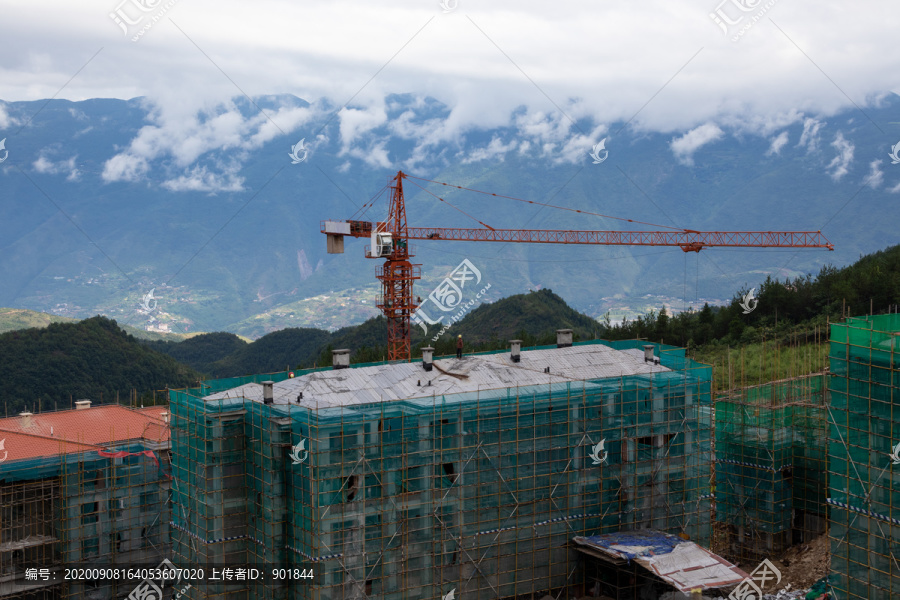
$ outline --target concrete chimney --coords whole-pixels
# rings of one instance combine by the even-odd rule
[[[655,346],[652,344],[646,344],[643,346],[644,352],[644,358],[645,362],[654,362],[654,350]]]
[[[263,391],[263,404],[273,404],[274,400],[274,381],[262,381]]]
[[[423,347],[422,350],[422,361],[423,367],[425,371],[432,371],[433,367],[433,357],[434,347]]]
[[[76,410],[82,410],[89,409],[92,403],[91,400],[85,399],[75,401],[75,406]]]
[[[333,369],[335,370],[349,368],[350,364],[350,349],[338,349],[333,351]]]
[[[520,356],[522,340],[515,339],[517,340],[510,340],[510,355],[512,362],[516,363],[520,362],[521,358]]]
[[[557,347],[560,348],[571,347],[573,344],[573,333],[571,329],[557,329]]]
[[[33,418],[33,413],[26,411],[22,411],[24,412],[20,412],[18,416],[22,419],[21,425],[25,428],[30,428],[32,424]]]

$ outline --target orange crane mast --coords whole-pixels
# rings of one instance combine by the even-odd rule
[[[485,225],[480,228],[408,227],[402,181],[409,176],[401,171],[392,180],[388,219],[383,222],[351,220],[321,222],[321,232],[327,235],[327,253],[344,253],[344,236],[370,239],[370,245],[366,247],[366,258],[384,259],[383,265],[376,268],[376,276],[382,283],[382,293],[376,304],[387,319],[388,360],[409,360],[411,355],[410,328],[411,317],[419,306],[414,302],[413,282],[421,277],[421,265],[410,263],[409,240],[427,240],[645,246],[666,246],[679,247],[685,252],[697,252],[707,247],[806,248],[835,249],[820,231],[777,232],[773,231],[722,231],[704,232],[691,230],[653,231],[497,229]]]

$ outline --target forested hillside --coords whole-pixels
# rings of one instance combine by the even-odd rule
[[[576,339],[646,339],[688,348],[689,356],[717,366],[717,387],[757,382],[819,370],[827,363],[827,322],[839,321],[842,315],[861,315],[896,310],[900,299],[900,245],[861,258],[856,264],[840,269],[825,267],[817,275],[785,280],[766,279],[756,290],[749,314],[741,305],[750,289],[738,291],[729,305],[669,315],[665,308],[619,324],[604,320],[599,322],[570,308],[563,299],[549,290],[516,295],[479,307],[437,337],[443,328],[434,324],[425,338],[420,327],[413,327],[413,356],[419,356],[424,345],[434,346],[438,356],[454,354],[457,335],[463,335],[466,352],[507,348],[509,339],[521,338],[526,346],[555,343],[555,329],[572,328]],[[226,332],[199,335],[182,342],[139,341],[118,327],[117,323],[101,316],[74,323],[52,323],[44,328],[17,330],[0,335],[0,375],[5,383],[0,392],[8,413],[31,409],[67,406],[75,398],[109,401],[117,396],[124,403],[134,389],[150,403],[151,390],[189,385],[202,376],[223,377],[329,365],[333,348],[349,348],[353,363],[385,360],[386,323],[383,316],[333,332],[293,328],[274,332],[250,343]]]
[[[756,342],[765,337],[796,335],[801,330],[839,320],[842,314],[849,316],[895,312],[900,301],[900,244],[863,257],[854,264],[841,269],[826,265],[816,277],[809,276],[780,280],[769,277],[755,289],[755,302],[747,304],[753,308],[747,315],[741,304],[749,289],[738,290],[728,306],[712,308],[707,305],[697,312],[685,312],[672,317],[663,310],[651,313],[628,322],[604,324],[603,335],[610,339],[646,338],[684,346],[697,346],[715,342],[735,344]]]
[[[183,387],[197,381],[199,374],[172,358],[148,348],[118,327],[115,321],[100,316],[73,323],[51,323],[45,328],[33,328],[0,334],[0,398],[8,415],[26,409],[34,411],[70,407],[73,400],[89,399],[95,402],[113,402],[117,398],[125,404],[135,391],[143,404],[153,403],[154,391],[172,387]],[[164,394],[158,400],[168,401]]]
[[[331,351],[336,348],[351,349],[351,359],[354,363],[382,361],[386,358],[386,322],[384,317],[376,317],[356,326],[346,327],[331,333],[316,329],[289,328],[266,335],[248,345],[233,334],[221,333],[201,334],[183,342],[147,342],[148,346],[165,353],[212,377],[226,377],[331,364]],[[434,340],[443,327],[432,325],[427,338],[420,327],[414,327],[412,333],[414,354],[419,355],[421,346],[432,345],[439,355],[454,353],[457,335],[463,335],[467,351],[505,346],[510,338],[520,338],[528,345],[553,342],[558,328],[573,328],[577,339],[595,338],[601,329],[596,321],[570,308],[564,300],[548,289],[509,297],[477,308]]]

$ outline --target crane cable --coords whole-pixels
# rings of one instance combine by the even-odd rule
[[[413,181],[412,183],[427,193],[433,196],[442,202],[443,202],[452,208],[482,225],[484,227],[492,231],[495,231],[495,229],[455,206],[444,199],[438,196],[417,183]]]
[[[367,211],[379,198],[385,191],[389,187],[386,185],[374,195],[365,203],[356,210],[351,216],[349,220],[357,219],[361,219],[362,217]],[[362,209],[362,213],[357,218],[356,216]]]
[[[413,176],[405,173],[406,178],[419,180],[468,191],[491,196],[519,201],[551,208],[606,218],[655,227],[690,233],[696,233],[694,230],[651,223],[637,220],[629,219],[560,206],[493,193],[478,190]]]

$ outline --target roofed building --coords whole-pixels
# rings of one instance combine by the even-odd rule
[[[614,573],[587,575],[572,538],[651,528],[708,545],[711,533],[710,506],[711,447],[710,368],[685,358],[683,349],[637,341],[572,343],[563,331],[557,346],[522,350],[514,340],[511,350],[435,360],[427,348],[419,362],[349,366],[349,352],[337,350],[334,368],[205,382],[200,388],[171,391],[173,466],[173,550],[177,566],[237,564],[292,570],[297,577],[255,584],[207,582],[194,587],[194,597],[311,598],[322,600],[375,597],[389,599],[456,598],[536,598],[565,589],[625,598]]]
[[[7,598],[88,598],[96,600],[126,596],[134,582],[117,586],[109,582],[64,583],[59,570],[69,567],[157,565],[170,554],[168,495],[170,486],[168,413],[164,407],[138,410],[116,405],[91,406],[90,400],[76,401],[77,409],[35,414],[24,412],[15,417],[0,419],[0,596]],[[39,577],[26,579],[25,569],[39,569]]]

